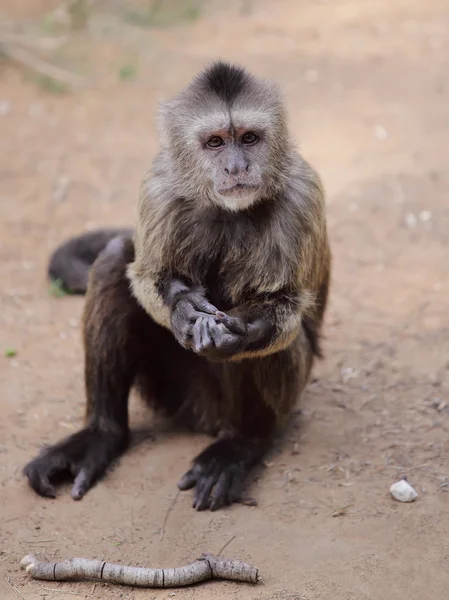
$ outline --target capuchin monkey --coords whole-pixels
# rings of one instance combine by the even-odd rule
[[[128,397],[133,385],[148,403],[187,427],[219,437],[199,455],[177,485],[182,490],[194,488],[193,508],[214,510],[240,500],[246,476],[272,446],[274,435],[286,421],[307,382],[315,357],[320,355],[319,337],[328,294],[330,261],[323,191],[318,174],[295,150],[287,128],[285,106],[276,84],[256,77],[241,68],[220,62],[210,65],[182,92],[162,107],[160,119],[162,138],[161,150],[141,186],[136,230],[102,230],[72,239],[57,250],[51,260],[49,272],[71,291],[87,292],[83,320],[87,412],[85,428],[45,450],[23,469],[33,489],[43,496],[56,497],[55,478],[65,473],[73,476],[72,499],[80,500],[125,450],[129,442]]]

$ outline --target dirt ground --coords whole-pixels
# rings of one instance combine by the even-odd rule
[[[164,27],[146,27],[121,19],[119,12],[93,15],[89,33],[79,33],[56,57],[60,64],[84,68],[96,86],[61,94],[5,59],[0,64],[1,183],[0,192],[0,339],[1,417],[0,428],[0,598],[22,600],[87,598],[130,599],[368,600],[447,599],[449,586],[449,217],[449,3],[445,0],[331,0],[275,0],[254,2],[209,2],[201,14]],[[237,506],[215,513],[192,511],[190,492],[176,496],[176,481],[208,439],[156,429],[122,458],[118,467],[80,502],[72,502],[65,487],[54,501],[37,497],[27,486],[20,469],[44,444],[56,441],[81,426],[84,404],[82,347],[78,330],[83,298],[51,296],[45,273],[48,254],[64,237],[96,226],[133,223],[139,181],[158,148],[154,117],[158,99],[172,95],[212,58],[232,59],[280,82],[286,91],[292,129],[304,155],[321,173],[328,192],[328,218],[334,257],[333,288],[326,326],[325,360],[320,362],[286,436],[251,480],[251,494],[258,500],[258,507]],[[225,556],[239,557],[259,566],[264,582],[256,587],[217,582],[182,590],[142,590],[87,583],[61,584],[31,581],[18,568],[19,559],[30,551],[47,558],[82,556],[139,565],[181,566],[205,551],[216,552],[229,541]],[[420,494],[415,504],[399,504],[389,496],[389,485],[405,475]],[[15,19],[49,8],[57,2],[15,2],[3,2],[1,13]],[[152,417],[133,399],[132,416],[134,427],[151,429]]]

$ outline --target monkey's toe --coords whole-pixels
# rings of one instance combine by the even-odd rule
[[[85,468],[82,468],[76,476],[74,482],[71,492],[71,496],[73,500],[81,500],[87,492],[93,485],[96,479],[100,475]]]
[[[200,475],[201,468],[199,465],[195,465],[192,469],[185,473],[178,483],[178,487],[181,491],[185,491],[193,488],[196,484]]]
[[[27,464],[23,470],[23,474],[27,477],[30,485],[35,492],[44,497],[55,498],[56,496],[56,487],[50,483],[50,476],[51,472],[47,465],[39,458]]]

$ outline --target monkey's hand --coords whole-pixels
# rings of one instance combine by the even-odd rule
[[[196,322],[192,331],[195,352],[206,356],[212,360],[241,360],[247,357],[261,357],[282,350],[290,345],[298,335],[302,327],[307,327],[307,334],[317,349],[318,336],[313,329],[314,325],[304,314],[305,309],[312,303],[311,294],[305,292],[301,294],[296,290],[282,290],[276,292],[255,296],[251,300],[232,309],[226,314],[219,312],[215,314],[213,318],[205,318]]]
[[[100,431],[93,427],[87,427],[54,445],[50,447],[25,466],[24,473],[28,479],[31,486],[39,495],[53,498],[57,496],[53,479],[66,475],[74,477],[74,481],[70,496],[75,500],[80,500],[95,483],[99,478],[103,476],[111,462],[125,450],[128,440],[128,434],[118,435],[114,433]]]
[[[270,330],[270,326],[268,322],[260,318],[246,320],[239,314],[225,314],[207,300],[204,289],[200,287],[190,287],[177,279],[173,279],[167,284],[164,294],[164,300],[171,310],[171,330],[180,345],[212,360],[223,360],[230,357],[235,353],[249,350],[254,344],[258,345]]]
[[[181,479],[178,484],[178,489],[185,490],[195,488],[194,493],[193,508],[199,511],[207,509],[214,511],[220,508],[242,500],[242,490],[245,479],[249,471],[268,449],[270,443],[266,440],[248,440],[244,438],[230,438],[220,440],[212,444],[196,457],[193,462],[193,466]]]
[[[196,323],[202,319],[207,318],[216,313],[218,309],[214,306],[199,292],[189,292],[176,300],[172,309],[171,316],[171,330],[178,343],[185,348],[192,348],[192,343],[193,329]]]
[[[192,328],[193,348],[195,352],[212,360],[226,360],[239,353],[249,352],[254,348],[258,348],[266,342],[269,338],[272,328],[269,322],[261,318],[245,320],[242,316],[229,315],[217,310],[214,316],[204,316],[197,319]]]
[[[215,344],[212,332],[214,332],[218,343],[224,348],[235,344],[236,339],[232,332],[243,333],[244,327],[240,319],[230,317],[221,312],[206,299],[203,288],[189,288],[177,280],[172,280],[165,300],[171,309],[171,329],[174,336],[183,347],[191,349],[197,353],[208,356]],[[217,331],[217,325],[221,326]]]

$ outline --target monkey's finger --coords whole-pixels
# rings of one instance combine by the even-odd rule
[[[178,488],[182,491],[188,490],[194,487],[198,480],[200,473],[200,468],[196,465],[191,469],[186,473],[185,473],[177,484]]]
[[[50,482],[49,473],[44,470],[39,470],[38,466],[31,463],[24,468],[24,474],[28,479],[31,486],[34,491],[40,495],[45,497],[56,498],[56,489]]]
[[[218,322],[224,325],[230,332],[242,335],[246,332],[245,322],[239,317],[233,317],[226,314],[220,311],[219,312],[215,315]]]
[[[210,318],[205,318],[201,320],[200,326],[200,330],[202,349],[210,348],[214,344],[209,328],[209,323],[215,326],[214,320]]]
[[[218,311],[217,307],[210,303],[205,297],[200,294],[193,293],[189,296],[189,300],[191,300],[195,309],[200,312],[203,312],[211,315],[215,315]]]
[[[224,471],[220,476],[211,497],[210,510],[215,511],[222,507],[222,506],[229,505],[230,501],[229,498],[229,489],[231,482],[232,476],[228,471]]]
[[[68,465],[64,457],[60,454],[46,453],[32,461],[25,466],[23,473],[27,477],[32,488],[41,496],[55,498],[56,496],[56,488],[50,481],[52,477],[58,473],[66,470]]]
[[[50,498],[56,498],[56,488],[52,485],[47,477],[43,476],[35,478],[29,480],[32,488],[39,494],[42,496]]]
[[[236,348],[237,348],[241,340],[241,337],[229,332],[225,326],[220,322],[217,326],[210,329],[211,335],[217,349],[225,351],[231,351]]]
[[[178,326],[179,327],[184,330],[188,329],[199,317],[198,312],[191,303],[187,302],[175,310],[174,317]]]
[[[192,334],[193,334],[194,347],[193,348],[195,352],[199,352],[202,348],[202,340],[201,329],[203,321],[203,317],[199,317],[193,326]]]
[[[230,503],[238,502],[242,498],[243,482],[243,478],[239,475],[234,475],[229,491],[229,499]]]
[[[216,482],[216,478],[215,475],[211,475],[207,477],[202,477],[197,484],[195,491],[195,496],[193,506],[197,511],[202,511],[209,507],[210,495],[213,488]]]
[[[85,468],[81,468],[75,478],[73,486],[71,492],[71,496],[73,500],[81,500],[88,490],[93,486],[94,482],[98,475],[96,470],[90,468],[83,467]]]
[[[87,492],[91,486],[90,479],[85,469],[81,469],[75,478],[73,486],[71,492],[71,496],[73,500],[80,500]]]

